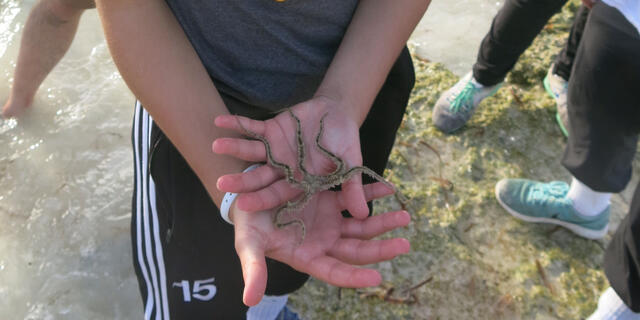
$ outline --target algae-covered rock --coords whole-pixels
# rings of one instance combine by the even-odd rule
[[[313,280],[291,297],[292,305],[306,319],[583,319],[594,310],[599,295],[608,285],[601,267],[604,248],[609,238],[602,241],[585,240],[561,228],[518,222],[500,207],[494,197],[494,183],[505,177],[569,181],[570,175],[560,164],[566,140],[555,122],[555,102],[543,91],[542,80],[565,39],[578,1],[571,1],[545,28],[508,76],[505,85],[492,97],[485,100],[467,126],[452,135],[443,134],[434,128],[431,121],[432,108],[439,95],[459,79],[442,65],[415,59],[416,84],[385,175],[411,200],[407,207],[412,215],[412,225],[387,236],[403,236],[411,240],[412,250],[409,254],[375,266],[383,273],[384,287],[369,290],[339,289]],[[376,202],[376,212],[400,209],[400,205],[392,196]],[[613,225],[617,225],[628,204],[624,196],[613,204]],[[405,299],[414,294],[417,302]],[[411,289],[414,285],[427,281],[424,285]]]

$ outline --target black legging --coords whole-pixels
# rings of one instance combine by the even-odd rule
[[[568,161],[574,166],[569,168],[574,176],[593,189],[612,192],[616,192],[627,186],[631,173],[631,166],[635,153],[640,125],[640,96],[637,90],[640,82],[640,34],[618,10],[599,1],[592,9],[577,53],[569,88],[570,147],[564,160],[566,166]],[[629,308],[635,312],[640,312],[640,183],[636,189],[628,214],[619,226],[606,251],[604,262],[605,272],[612,287]]]
[[[490,30],[482,41],[473,70],[474,78],[480,83],[486,86],[494,85],[503,81],[507,73],[513,68],[519,57],[530,45],[551,17],[561,9],[567,0],[506,0],[503,6],[494,18]],[[581,8],[576,15],[567,46],[560,54],[555,62],[560,71],[559,75],[568,80],[571,66],[588,12],[587,8]]]

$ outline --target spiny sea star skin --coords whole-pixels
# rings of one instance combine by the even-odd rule
[[[398,192],[396,188],[382,177],[368,167],[362,166],[358,166],[347,169],[344,160],[334,154],[321,145],[320,141],[324,128],[324,121],[327,114],[322,117],[320,121],[320,128],[315,140],[316,147],[328,158],[335,164],[336,168],[333,172],[325,175],[315,175],[306,170],[304,163],[306,153],[302,133],[301,122],[291,109],[287,109],[288,113],[295,122],[296,126],[297,165],[302,175],[301,180],[295,180],[294,173],[290,166],[275,160],[269,142],[265,137],[247,129],[238,121],[239,125],[246,135],[262,142],[265,148],[268,164],[284,171],[286,181],[296,188],[304,190],[303,194],[296,201],[289,201],[278,208],[274,217],[273,222],[276,227],[280,229],[293,224],[300,225],[302,233],[302,243],[306,235],[306,228],[304,222],[298,217],[286,222],[280,222],[282,214],[288,211],[292,211],[302,209],[314,194],[324,191],[341,184],[356,174],[364,173],[392,188],[397,193],[398,199],[401,203],[405,204],[406,200],[402,194]]]

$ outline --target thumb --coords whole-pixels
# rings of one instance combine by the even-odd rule
[[[342,188],[343,198],[345,202],[345,206],[346,208],[352,216],[358,219],[365,219],[369,214],[369,209],[367,205],[363,186],[362,181],[362,175],[359,173],[354,175],[349,179],[342,184]]]
[[[253,242],[250,238],[248,241],[236,241],[236,250],[240,259],[245,286],[243,294],[243,301],[246,306],[254,306],[260,302],[265,292],[267,280],[267,269],[264,251],[254,237]]]

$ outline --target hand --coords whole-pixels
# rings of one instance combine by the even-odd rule
[[[335,286],[356,288],[379,285],[382,276],[375,270],[355,267],[358,265],[370,264],[392,259],[398,255],[406,253],[410,250],[409,241],[401,238],[381,240],[371,240],[372,238],[399,227],[406,226],[410,221],[409,215],[406,211],[389,212],[362,220],[341,217],[340,212],[345,207],[343,193],[324,191],[315,195],[304,209],[291,215],[302,219],[306,227],[306,238],[300,243],[300,235],[295,224],[280,229],[275,227],[273,221],[274,210],[251,213],[232,207],[231,214],[235,229],[235,247],[242,265],[245,287],[243,297],[244,303],[249,306],[257,304],[261,299],[265,291],[267,280],[266,256],[285,263],[298,270]],[[391,194],[393,191],[382,183],[373,183],[365,186],[366,199],[370,200]]]
[[[314,174],[327,174],[335,170],[335,164],[317,148],[315,140],[320,128],[320,119],[324,118],[323,132],[319,143],[346,163],[349,168],[362,165],[358,123],[345,112],[345,107],[326,97],[317,97],[292,107],[292,111],[299,118],[306,153],[304,165],[308,171]],[[237,199],[238,208],[251,212],[272,209],[299,195],[301,191],[295,188],[285,180],[283,170],[270,166],[264,166],[251,172],[221,176],[217,182],[218,189],[225,192],[243,193]],[[296,134],[296,123],[286,111],[267,121],[252,120],[244,117],[227,115],[216,117],[215,124],[219,127],[233,130],[246,134],[245,129],[265,137],[269,142],[274,159],[289,166],[300,173],[297,167],[298,153]],[[268,162],[264,145],[261,141],[231,138],[222,138],[215,140],[212,147],[214,152],[233,156],[240,159],[252,162]],[[355,218],[364,219],[370,214],[364,196],[361,174],[357,174],[342,184],[342,191],[345,201],[345,207]]]
[[[584,4],[587,8],[591,9],[593,6],[598,0],[582,0],[583,6]]]

